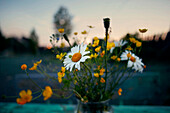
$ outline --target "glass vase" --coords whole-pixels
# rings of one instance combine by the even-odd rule
[[[109,103],[110,99],[109,100],[98,102],[90,102],[84,103],[79,100],[77,100],[78,104],[76,108],[74,113],[113,113],[113,109]]]

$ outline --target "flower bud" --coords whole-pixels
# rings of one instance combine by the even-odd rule
[[[110,24],[110,20],[111,19],[107,18],[102,19],[104,20],[104,26],[107,30],[109,28]]]
[[[27,69],[27,65],[25,64],[24,63],[21,67],[22,70],[26,70]]]
[[[66,41],[69,42],[69,40],[66,34],[63,35],[63,36]]]
[[[82,103],[84,100],[82,97],[81,99]]]

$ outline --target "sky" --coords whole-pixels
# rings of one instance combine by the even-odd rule
[[[110,27],[112,28],[112,32],[109,40],[117,40],[119,39],[128,33],[133,33],[137,32],[139,28],[148,28],[148,32],[144,36],[149,36],[155,34],[163,33],[168,31],[170,27],[170,0],[0,0],[0,27],[2,31],[7,37],[14,36],[20,37],[25,36],[29,36],[31,30],[34,28],[39,36],[39,40],[40,46],[45,46],[49,44],[49,36],[55,32],[53,21],[54,15],[58,10],[61,5],[68,8],[69,12],[73,17],[72,21],[73,27],[73,32],[77,32],[79,33],[84,30],[88,30],[87,24],[88,25],[96,26],[91,30],[86,41],[89,42],[93,39],[92,38],[96,36],[100,38],[104,38],[104,33],[105,35],[103,24],[103,18],[108,17],[111,19],[111,23]],[[79,38],[83,37],[79,34]]]

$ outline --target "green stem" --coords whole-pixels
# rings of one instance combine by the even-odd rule
[[[33,84],[38,87],[42,92],[44,90],[36,83],[30,78],[29,74],[25,69],[26,74]]]
[[[69,41],[68,43],[70,47],[72,47]]]
[[[73,89],[67,89],[67,92],[69,90],[74,92],[82,99],[81,95],[75,90]],[[52,89],[54,92],[56,90],[57,91],[62,89]],[[74,94],[69,95],[69,96],[64,99],[66,99],[72,96]],[[55,96],[60,97],[62,97],[57,95],[58,94],[53,93]]]
[[[89,30],[86,36],[85,38],[84,36],[84,40],[83,43],[85,43],[86,39],[88,36],[90,32],[90,30]]]
[[[112,92],[116,86],[119,85],[119,82],[124,75],[126,71],[126,69],[125,70],[123,69],[123,67],[120,70],[119,72],[117,72],[117,74],[114,80],[113,81],[116,81],[114,82],[114,85],[112,83],[111,86],[113,85],[113,87],[110,88],[110,92]],[[119,79],[118,79],[119,74],[122,70],[124,70],[124,71],[122,72],[121,76],[119,77]],[[117,79],[118,79],[118,80]]]
[[[106,28],[106,40],[105,53],[105,65],[106,71],[105,78],[105,82],[104,93],[106,89],[107,77],[107,46],[108,34],[108,28]]]
[[[74,92],[82,99],[81,95],[75,90],[73,88],[73,92]]]
[[[31,94],[35,94],[41,92],[42,90],[38,91],[37,91]]]
[[[81,81],[75,72],[73,72],[73,75],[79,80],[77,81]]]
[[[53,94],[54,96],[59,97],[61,98],[62,97],[54,93]]]
[[[36,69],[37,72],[41,74],[42,74],[53,80],[58,80],[58,79],[56,79],[55,77],[53,77],[47,74],[42,68],[41,65],[39,65],[40,70]],[[42,70],[40,71],[40,70]],[[41,71],[42,71],[42,72]]]
[[[73,94],[72,92],[72,94],[66,97],[63,98],[65,99],[69,99]]]
[[[142,45],[138,51],[138,56],[140,54],[142,47]]]
[[[125,68],[125,70],[116,82],[118,85],[119,82],[122,78],[127,70]]]
[[[38,98],[42,95],[42,93],[36,97],[32,99],[32,101]]]
[[[66,91],[70,90],[68,91],[73,91],[73,89],[65,89],[67,90],[61,89],[51,89],[54,91],[62,91],[62,90]]]
[[[119,86],[124,83],[127,79],[131,77],[132,74],[133,76],[133,72],[131,73],[129,73],[127,77],[121,82],[120,81]]]
[[[89,67],[84,63],[82,63],[87,69],[89,72],[92,80],[92,73]]]

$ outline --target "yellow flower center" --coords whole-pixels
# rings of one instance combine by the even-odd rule
[[[131,56],[130,52],[129,54],[128,52],[127,57],[130,58]]]
[[[74,62],[78,62],[81,58],[81,54],[79,53],[75,53],[72,57],[72,61]]]
[[[135,62],[136,60],[132,55],[130,59],[132,62]]]

